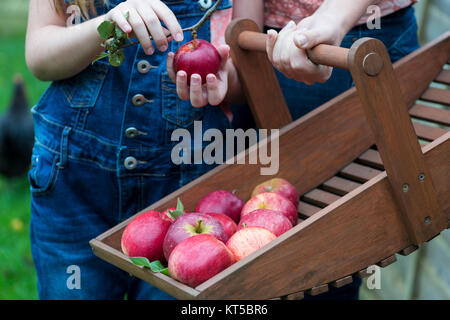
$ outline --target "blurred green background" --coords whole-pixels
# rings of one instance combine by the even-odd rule
[[[8,180],[0,175],[0,299],[38,299],[35,272],[31,255],[28,229],[30,217],[30,198],[28,182],[26,177]],[[27,95],[31,106],[36,103],[48,84],[36,80],[26,67],[24,54],[25,50],[25,33],[27,18],[28,1],[18,0],[1,0],[0,9],[0,113],[9,105],[13,88],[13,78],[15,74],[21,74],[24,79]]]
[[[8,180],[0,176],[0,299],[37,299],[36,277],[30,250],[29,238],[30,198],[28,182],[26,177]],[[36,103],[43,92],[49,84],[36,80],[27,69],[24,56],[25,36],[27,18],[28,0],[1,0],[0,7],[0,114],[9,105],[13,86],[12,78],[18,73],[23,76],[30,107]],[[381,298],[386,299],[433,298],[449,298],[448,273],[448,266],[441,271],[447,275],[443,283],[438,274],[437,281],[442,288],[433,288],[424,296],[417,292],[415,284],[417,272],[416,263],[420,258],[420,252],[404,259],[383,270],[382,279],[382,290],[368,290],[364,285],[362,289],[362,299],[369,299]],[[422,45],[450,28],[450,5],[447,0],[427,1],[422,0],[416,5]],[[399,284],[393,289],[389,289],[389,283],[404,279],[404,284]],[[439,250],[448,251],[448,246]],[[390,277],[395,280],[384,281]],[[450,238],[447,231],[445,238]]]

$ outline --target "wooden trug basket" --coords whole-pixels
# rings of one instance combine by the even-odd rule
[[[349,69],[356,87],[347,91],[296,121],[292,121],[273,69],[264,53],[265,35],[258,33],[256,24],[249,20],[235,20],[227,29],[227,38],[247,99],[259,128],[280,128],[279,149],[280,170],[277,176],[286,178],[294,184],[301,195],[299,208],[299,224],[260,249],[195,288],[189,287],[165,275],[136,266],[121,252],[120,243],[123,230],[133,217],[91,240],[91,247],[98,257],[180,299],[299,299],[305,294],[315,295],[327,291],[329,286],[339,287],[351,282],[354,276],[367,277],[367,268],[372,265],[386,266],[396,260],[396,254],[407,255],[449,227],[450,215],[450,107],[450,91],[434,84],[450,85],[450,60],[450,31],[442,36],[396,63],[393,68],[383,44],[378,40],[366,38],[356,41],[350,49],[320,45],[307,53],[314,63]],[[260,165],[223,164],[145,209],[162,211],[175,205],[179,196],[188,211],[193,210],[201,197],[217,189],[234,190],[241,199],[247,200],[254,186],[271,177],[260,175]],[[257,151],[250,149],[238,157]],[[434,103],[445,105],[441,108],[435,108]],[[271,144],[271,138],[261,142]]]

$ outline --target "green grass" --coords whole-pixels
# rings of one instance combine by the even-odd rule
[[[30,219],[30,196],[28,182],[26,176],[8,180],[0,175],[0,300],[9,299],[37,299],[36,275],[30,251],[29,225]],[[0,113],[6,109],[10,102],[13,86],[12,80],[15,74],[19,73],[23,76],[30,107],[36,103],[48,85],[35,79],[26,67],[24,53],[24,34],[6,35],[0,34],[0,40],[1,44],[0,49]]]

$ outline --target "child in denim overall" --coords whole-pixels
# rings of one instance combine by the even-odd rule
[[[90,240],[213,168],[205,164],[172,164],[171,152],[176,142],[171,142],[171,133],[179,127],[193,131],[193,120],[202,120],[203,131],[212,128],[223,130],[231,128],[230,121],[220,108],[208,105],[203,108],[193,108],[189,102],[178,100],[175,86],[168,76],[166,68],[167,51],[175,51],[183,43],[192,39],[190,33],[181,34],[181,28],[195,24],[205,12],[204,4],[209,1],[179,0],[158,1],[154,0],[95,1],[96,16],[78,25],[66,27],[67,16],[59,15],[50,1],[31,0],[26,57],[29,68],[39,79],[53,81],[32,111],[35,125],[35,143],[32,155],[32,167],[29,173],[32,194],[31,247],[38,278],[39,298],[44,299],[123,299],[125,295],[130,299],[172,299],[169,295],[94,256],[89,245]],[[133,32],[141,44],[125,48],[125,60],[119,68],[111,67],[105,59],[90,64],[103,50],[97,28],[104,19],[113,20],[126,32]],[[210,21],[199,30],[198,38],[210,40]],[[168,42],[161,26],[161,20],[176,40]],[[218,11],[231,8],[230,0],[223,0]],[[228,52],[228,46],[221,46],[219,51],[225,56]],[[155,38],[154,42],[149,41],[149,33]],[[130,15],[128,22],[124,17],[127,11]],[[67,6],[62,4],[64,14]]]

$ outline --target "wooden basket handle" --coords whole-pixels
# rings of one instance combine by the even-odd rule
[[[319,64],[348,70],[348,57],[349,49],[339,47],[331,45],[321,44],[307,51],[307,54],[309,59],[316,64]],[[266,51],[266,44],[267,36],[266,34],[252,31],[243,31],[239,36],[238,41],[240,48],[246,50],[264,52]]]

